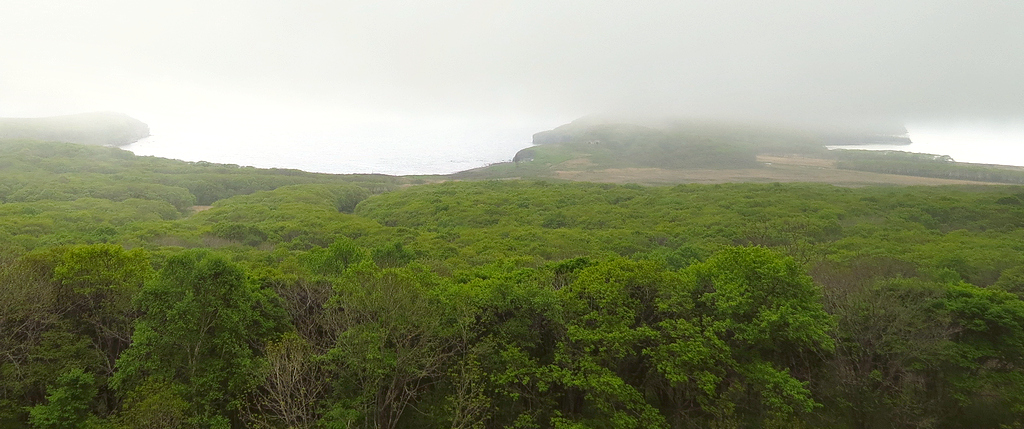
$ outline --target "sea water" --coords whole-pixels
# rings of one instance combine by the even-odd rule
[[[443,120],[439,121],[403,120],[361,122],[357,121],[284,122],[267,118],[260,120],[145,120],[150,124],[152,136],[124,148],[138,155],[149,155],[191,161],[202,161],[268,168],[286,168],[325,173],[374,173],[395,175],[446,174],[511,160],[518,150],[531,146],[533,133],[552,128],[566,122],[564,118],[548,121],[487,121]],[[980,125],[931,126],[908,126],[911,145],[879,145],[843,146],[838,148],[909,151],[951,156],[955,161],[964,162],[1024,166],[1024,127]]]
[[[177,122],[148,121],[153,135],[123,148],[138,155],[269,168],[287,168],[314,172],[344,174],[352,173],[402,175],[433,174],[447,174],[511,160],[518,150],[532,146],[532,133],[553,127],[559,124],[518,122],[507,124],[490,122],[444,121],[435,122],[407,121],[360,123],[345,122],[306,124],[183,121]]]
[[[1024,166],[1024,126],[1008,124],[968,124],[936,125],[924,125],[906,126],[912,143],[908,145],[883,145],[879,144],[865,145],[829,146],[830,149],[891,150],[950,156],[954,161],[973,163]]]

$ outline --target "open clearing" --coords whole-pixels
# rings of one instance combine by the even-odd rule
[[[668,184],[677,183],[777,182],[819,182],[845,186],[859,186],[884,184],[899,185],[996,185],[996,183],[899,175],[837,169],[833,160],[803,157],[759,156],[757,160],[763,164],[762,168],[740,169],[672,169],[650,168],[622,168],[591,170],[555,170],[551,172],[552,177],[566,180],[614,183]]]

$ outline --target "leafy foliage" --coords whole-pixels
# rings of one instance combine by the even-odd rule
[[[218,257],[194,251],[180,254],[168,259],[154,282],[139,293],[135,302],[142,314],[136,323],[131,346],[117,361],[117,371],[111,382],[112,387],[128,397],[142,395],[142,400],[133,397],[131,401],[144,402],[146,396],[162,393],[149,391],[148,385],[163,384],[179,388],[181,397],[189,404],[186,421],[203,426],[217,426],[237,418],[243,395],[252,387],[252,375],[257,367],[256,345],[272,337],[278,329],[277,310],[271,304],[271,295],[252,284],[241,269]]]
[[[450,182],[397,189],[403,178],[319,175],[137,157],[114,149],[8,141],[0,149],[0,427],[27,427],[511,428],[886,427],[1016,427],[1024,423],[1024,203],[1020,187],[848,188],[808,184],[738,184],[659,187],[534,181]],[[609,128],[607,139],[626,138]],[[192,212],[194,202],[212,205]]]

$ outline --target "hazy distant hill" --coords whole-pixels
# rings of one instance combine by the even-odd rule
[[[861,186],[869,184],[934,185],[999,183],[1024,184],[1024,167],[960,163],[940,154],[924,154],[896,151],[828,150],[826,144],[862,145],[874,143],[909,144],[910,140],[903,125],[872,124],[861,126],[804,128],[721,122],[676,120],[620,122],[598,117],[585,117],[553,129],[533,134],[534,146],[520,150],[510,162],[495,164],[450,175],[459,179],[537,178],[578,181],[654,184],[751,182],[822,182],[847,186]]]
[[[37,118],[0,118],[0,139],[24,139],[65,142],[92,145],[122,146],[130,144],[150,135],[148,125],[124,114],[109,112],[96,112],[71,115]]]
[[[553,129],[533,134],[534,146],[520,151],[513,160],[518,163],[540,159],[557,164],[571,159],[573,165],[559,165],[560,169],[571,167],[593,170],[603,168],[720,169],[746,169],[763,167],[768,161],[757,161],[758,156],[799,156],[831,159],[835,156],[826,150],[826,145],[911,144],[906,128],[898,124],[872,124],[857,126],[780,126],[751,123],[673,119],[620,121],[599,117],[585,117]]]
[[[757,125],[704,121],[666,120],[638,122],[619,122],[597,117],[586,117],[548,131],[536,133],[533,137],[534,146],[517,154],[516,162],[556,152],[566,152],[567,159],[584,159],[588,168],[663,168],[672,169],[717,168],[755,168],[759,166],[756,156],[766,154],[807,154],[820,155],[826,152],[823,138],[816,133],[800,130]]]
[[[850,130],[827,132],[821,133],[823,139],[826,145],[848,146],[881,144],[884,145],[910,145],[912,142],[905,127],[901,125],[893,125],[891,126],[880,126],[856,130]]]
[[[533,145],[540,145],[568,143],[583,141],[605,141],[671,139],[682,142],[689,141],[713,141],[717,144],[737,144],[756,147],[762,150],[792,149],[794,145],[805,148],[818,147],[828,145],[911,144],[908,132],[902,124],[892,123],[833,126],[781,126],[751,123],[676,119],[646,120],[619,120],[591,115],[550,130],[539,132],[533,135]]]

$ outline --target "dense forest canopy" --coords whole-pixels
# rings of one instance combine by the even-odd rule
[[[539,180],[446,181],[366,175],[341,176],[138,157],[119,149],[5,140],[0,152],[0,426],[16,428],[264,427],[269,428],[653,428],[756,427],[876,428],[998,428],[1024,425],[1024,187],[1005,185],[922,187],[848,187],[802,183],[684,184],[660,187]]]

